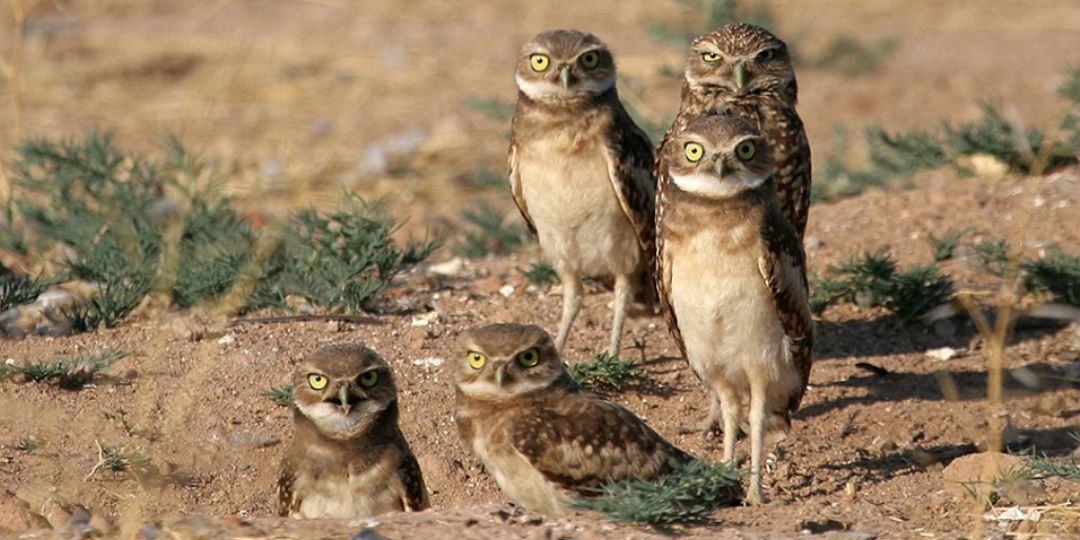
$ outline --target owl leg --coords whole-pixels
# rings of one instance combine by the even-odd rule
[[[764,503],[761,485],[761,479],[764,445],[764,438],[767,419],[766,411],[767,391],[768,380],[764,377],[751,377],[750,384],[750,410],[749,414],[751,447],[751,469],[749,487],[745,501],[747,505],[758,506]]]
[[[631,275],[620,275],[615,276],[614,295],[613,320],[611,339],[609,349],[609,356],[615,357],[618,356],[621,350],[621,340],[629,303],[632,296]]]
[[[719,393],[719,403],[723,419],[723,461],[731,464],[735,464],[735,449],[736,439],[739,432],[740,412],[740,400],[738,394],[730,387],[725,385]]]
[[[561,321],[555,342],[556,347],[561,354],[574,321],[582,305],[583,287],[580,276],[574,272],[560,266],[558,274],[563,285],[563,305]]]

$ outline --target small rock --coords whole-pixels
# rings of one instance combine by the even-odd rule
[[[223,336],[216,341],[220,345],[231,345],[236,342],[236,338],[233,334],[228,334]]]
[[[928,357],[942,361],[947,361],[951,359],[962,355],[962,350],[955,349],[951,347],[942,347],[942,348],[927,350],[926,353]]]
[[[426,327],[434,323],[438,320],[439,315],[437,311],[432,311],[416,317],[415,317],[410,321],[410,325],[414,327]]]
[[[434,357],[425,358],[417,359],[413,360],[413,364],[417,366],[432,367],[437,367],[441,366],[444,362],[444,358]]]
[[[1021,469],[1024,465],[1023,458],[1003,453],[987,452],[963,456],[955,459],[942,471],[945,490],[960,498],[970,498],[973,493],[980,498],[985,497],[997,489],[995,483],[1003,478],[1010,478],[1015,476],[1015,472]]]
[[[263,447],[267,447],[272,446],[280,442],[280,439],[273,435],[268,433],[239,432],[231,432],[228,437],[229,442],[240,446]]]
[[[804,249],[807,251],[814,251],[818,249],[823,245],[823,241],[817,236],[809,235],[804,240]]]
[[[1009,166],[992,154],[984,153],[978,153],[968,156],[962,156],[957,159],[958,164],[971,170],[976,176],[989,179],[999,179],[1004,177],[1009,171]]]
[[[457,257],[440,263],[432,264],[426,268],[427,270],[432,273],[445,276],[458,276],[464,271],[465,265],[464,259],[460,257]]]
[[[508,284],[503,286],[498,290],[500,294],[505,297],[509,297],[514,294],[515,288],[513,285]]]

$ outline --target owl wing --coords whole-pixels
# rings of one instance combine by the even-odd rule
[[[793,107],[785,106],[771,113],[777,115],[777,119],[762,124],[767,131],[766,135],[775,150],[776,184],[779,201],[784,214],[792,225],[799,238],[803,237],[807,223],[811,192],[811,161],[810,148],[801,119]]]
[[[296,472],[295,467],[289,458],[285,458],[282,462],[281,473],[277,482],[278,494],[278,516],[288,516],[296,512],[298,512],[302,501],[300,497],[294,490],[294,485],[296,478]]]
[[[647,135],[639,128],[616,98],[612,106],[612,118],[606,133],[607,145],[607,152],[606,156],[610,180],[623,212],[634,227],[640,244],[645,253],[651,258],[654,247],[655,232],[654,211],[656,184],[653,174],[654,156],[652,144]]]
[[[758,260],[759,271],[771,293],[774,306],[788,339],[788,346],[794,364],[799,371],[803,385],[796,394],[791,396],[787,405],[787,412],[797,410],[808,382],[812,364],[813,326],[810,310],[804,253],[801,240],[778,208],[773,205],[770,209],[772,216],[762,225],[762,236],[766,246]]]
[[[395,475],[402,485],[394,487],[400,489],[400,495],[404,511],[420,511],[426,509],[429,505],[428,495],[420,467],[415,457],[410,451],[406,450],[396,471]]]
[[[512,120],[512,125],[510,143],[508,153],[508,177],[509,185],[512,197],[517,207],[532,233],[536,235],[536,228],[530,215],[523,191],[519,169],[516,134],[519,117],[515,114]]]
[[[665,199],[670,190],[672,181],[658,158],[656,208],[656,229],[658,233],[656,238],[655,273],[656,288],[662,313],[668,326],[669,331],[676,343],[684,359],[687,358],[685,345],[678,326],[678,322],[671,301],[671,272],[672,262],[665,253],[664,237],[664,228],[665,212],[671,208]]]
[[[529,411],[515,419],[511,428],[511,443],[518,452],[550,481],[568,490],[599,487],[607,479],[620,480],[632,477],[653,478],[670,472],[676,464],[692,461],[692,456],[673,446],[625,408],[584,392],[576,392],[566,395],[553,396],[543,415]]]

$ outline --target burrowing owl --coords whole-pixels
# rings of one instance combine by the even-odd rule
[[[810,201],[811,167],[810,147],[800,117],[796,111],[797,87],[795,75],[785,43],[764,29],[750,24],[738,23],[723,26],[694,40],[691,45],[685,73],[680,109],[674,122],[661,144],[661,158],[668,153],[663,149],[676,134],[696,118],[725,111],[740,117],[754,125],[763,133],[771,148],[776,170],[775,176],[780,207],[801,239],[805,231]],[[673,155],[681,155],[682,147],[677,147]],[[667,167],[660,163],[658,171]]]
[[[464,442],[471,447],[503,491],[514,501],[533,511],[555,515],[564,513],[577,489],[596,487],[609,478],[617,480],[634,476],[650,478],[669,472],[677,464],[691,461],[692,457],[670,444],[627,409],[580,389],[569,376],[549,335],[536,325],[498,324],[466,330],[461,337],[460,359],[453,364],[456,392],[455,419]]]
[[[510,187],[515,203],[538,238],[545,256],[551,260],[564,286],[563,309],[555,345],[561,351],[583,300],[582,276],[614,275],[614,313],[609,352],[617,356],[628,305],[635,286],[645,284],[644,292],[653,292],[651,276],[654,233],[653,216],[655,181],[652,176],[653,150],[649,139],[636,125],[621,104],[615,87],[616,73],[611,53],[595,35],[569,30],[557,30],[540,33],[522,47],[515,78],[519,90],[508,158]]]
[[[801,242],[777,203],[774,180],[774,169],[766,141],[754,127],[738,117],[716,115],[696,120],[669,141],[663,158],[668,167],[659,176],[657,211],[658,235],[657,273],[662,306],[672,332],[690,366],[710,391],[712,401],[708,423],[711,428],[722,415],[724,435],[724,461],[732,461],[739,422],[741,396],[749,392],[749,416],[751,447],[751,479],[746,502],[761,503],[760,473],[765,432],[781,435],[790,427],[790,413],[798,408],[808,381],[812,360],[812,327]]]
[[[397,392],[389,366],[376,352],[359,345],[339,345],[326,347],[312,354],[297,367],[294,377],[295,427],[294,439],[283,460],[279,483],[279,514],[307,518],[361,518],[392,511],[416,511],[428,507],[428,497],[419,466],[398,426]]]

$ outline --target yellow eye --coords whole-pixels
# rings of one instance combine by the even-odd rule
[[[697,162],[703,157],[704,151],[703,146],[697,143],[690,142],[685,145],[685,157],[691,162]]]
[[[475,369],[479,369],[483,368],[487,361],[486,355],[471,350],[468,354],[468,361],[470,366]]]
[[[358,379],[359,383],[362,387],[369,388],[373,386],[377,383],[378,379],[378,370],[373,370],[364,373],[360,375]]]
[[[328,383],[328,381],[326,377],[320,374],[308,374],[308,380],[309,386],[313,389],[320,390],[326,387]]]
[[[718,53],[706,52],[702,54],[702,59],[706,62],[713,63],[711,62],[716,62],[720,59],[720,55]]]
[[[517,362],[524,367],[534,367],[540,362],[540,355],[537,348],[531,348],[522,352],[517,355]]]
[[[756,144],[752,141],[743,141],[736,146],[736,155],[744,161],[752,159],[756,153]]]
[[[541,72],[545,71],[548,67],[550,61],[548,56],[543,54],[532,54],[530,57],[530,65],[533,70],[537,72]]]
[[[587,69],[593,69],[597,67],[600,59],[599,54],[595,51],[590,51],[581,55],[580,59],[583,66]]]

